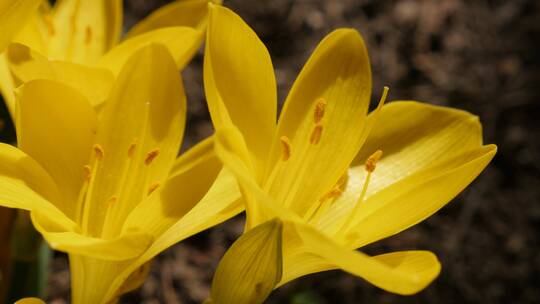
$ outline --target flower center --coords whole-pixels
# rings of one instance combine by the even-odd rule
[[[283,202],[285,207],[289,207],[295,199],[296,195],[301,189],[304,175],[309,168],[312,157],[316,154],[313,148],[319,144],[324,130],[323,123],[323,119],[325,115],[327,102],[324,98],[318,98],[312,110],[313,116],[313,124],[310,126],[311,130],[307,139],[303,138],[299,140],[307,140],[308,144],[303,144],[297,141],[298,147],[296,150],[288,136],[280,136],[280,140],[282,151],[280,160],[276,163],[266,181],[264,188],[269,194],[275,190],[273,194],[277,201]],[[294,158],[291,164],[291,158]]]
[[[112,172],[103,172],[100,176],[100,170],[103,170],[103,161],[107,156],[102,146],[98,144],[94,145],[91,161],[91,165],[85,165],[83,169],[85,181],[79,195],[78,205],[78,220],[82,229],[82,233],[87,234],[112,233],[109,231],[100,231],[94,227],[90,227],[91,214],[100,214],[103,218],[103,223],[106,223],[109,217],[113,217],[112,210],[116,208],[123,209],[117,204],[122,200],[135,200],[140,201],[140,199],[149,196],[160,186],[160,182],[156,181],[149,181],[150,171],[150,167],[160,153],[159,148],[155,148],[142,155],[138,152],[139,148],[138,138],[135,138],[129,146],[127,150],[125,161],[120,170],[116,180],[107,199],[95,194],[99,191],[109,191],[102,189],[96,189],[96,180],[104,175],[110,175]],[[147,190],[141,191],[140,184],[147,186]],[[99,184],[103,186],[103,181]],[[138,197],[139,193],[143,197]]]

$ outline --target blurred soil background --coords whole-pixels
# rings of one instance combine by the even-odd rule
[[[470,187],[449,205],[425,222],[405,232],[364,249],[367,253],[374,254],[397,250],[422,249],[435,251],[443,266],[442,273],[432,285],[417,295],[406,297],[389,294],[359,279],[341,271],[332,271],[309,276],[290,283],[274,292],[266,303],[322,304],[327,303],[536,303],[540,301],[540,131],[540,2],[535,0],[492,1],[482,0],[403,0],[399,1],[373,0],[275,0],[271,1],[225,0],[224,5],[234,9],[251,25],[268,47],[274,61],[281,101],[285,97],[297,74],[316,45],[328,32],[339,27],[351,27],[360,31],[366,40],[370,54],[374,83],[373,102],[377,101],[384,85],[390,86],[390,100],[415,100],[465,109],[479,116],[483,124],[485,142],[498,144],[499,152],[491,165]],[[200,303],[208,296],[213,272],[225,250],[243,230],[243,220],[241,216],[170,248],[154,261],[151,274],[142,288],[124,297],[121,303]],[[183,73],[188,99],[189,116],[185,144],[187,148],[213,132],[202,92],[202,52]],[[65,255],[57,253],[53,262],[49,288],[49,303],[66,303],[69,296],[69,274]],[[125,24],[127,28],[167,1],[125,0]],[[13,137],[13,131],[4,113],[3,142]]]

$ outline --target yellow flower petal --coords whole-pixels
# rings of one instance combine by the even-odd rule
[[[353,247],[357,248],[364,245],[400,232],[422,221],[433,214],[449,202],[477,177],[489,163],[496,153],[497,148],[493,145],[488,145],[464,153],[435,166],[422,171],[391,186],[372,196],[363,203],[361,214],[347,230],[347,238],[354,241]]]
[[[76,89],[87,98],[90,103],[95,107],[99,105],[108,98],[114,80],[114,76],[108,69],[93,68],[88,66],[76,64],[68,62],[54,61],[50,61],[44,56],[24,45],[15,43],[9,46],[7,50],[7,56],[11,71],[15,75],[16,79],[23,83],[36,79],[44,79],[55,80],[67,84]]]
[[[155,29],[174,26],[185,26],[194,28],[200,31],[204,31],[208,21],[208,6],[209,0],[177,0],[162,7],[154,11],[147,17],[136,24],[132,27],[126,36],[129,38]]]
[[[267,50],[254,32],[240,17],[230,10],[224,7],[211,5],[209,26],[207,36],[204,69],[204,76],[205,90],[213,123],[217,129],[233,124],[240,129],[249,149],[257,174],[261,174],[267,157],[275,127],[277,99],[276,94],[276,84],[270,57]]]
[[[262,303],[268,296],[281,278],[282,272],[282,222],[276,219],[265,223],[258,226],[243,235],[231,246],[222,259],[215,273],[212,284],[210,303],[228,303],[249,304]]]
[[[141,203],[131,212],[124,225],[124,230],[137,229],[150,232],[158,238],[169,228],[178,221],[182,221],[185,216],[194,209],[210,204],[205,215],[200,218],[202,225],[214,215],[219,215],[221,210],[227,209],[229,205],[240,199],[240,193],[237,187],[236,182],[232,175],[226,172],[219,174],[221,170],[221,164],[211,149],[195,156],[189,151],[178,159],[186,158],[191,160],[176,160],[185,164],[182,170],[171,174],[164,183],[154,193]],[[184,238],[185,233],[192,229],[188,229],[184,232],[176,232],[176,237]]]
[[[75,219],[76,202],[84,179],[83,167],[87,164],[96,129],[96,116],[94,110],[85,98],[72,88],[60,83],[48,80],[34,80],[22,86],[19,93],[17,122],[16,126],[19,148],[42,165],[56,182],[61,191],[63,204],[61,208],[70,218]]]
[[[15,88],[15,83],[9,68],[5,52],[0,54],[0,91],[4,99],[4,101],[11,117],[14,119],[16,111],[16,100],[14,92]]]
[[[310,226],[296,223],[290,223],[284,222],[284,230],[290,229],[290,232],[284,232],[283,244],[284,248],[284,267],[283,278],[280,285],[300,276],[319,271],[338,268],[365,279],[374,285],[387,291],[404,295],[413,294],[423,289],[437,277],[440,271],[440,265],[435,255],[426,251],[410,251],[396,252],[373,257],[368,256],[360,252],[351,250],[337,243]],[[296,233],[300,241],[291,238],[291,234]],[[296,243],[296,247],[291,247],[292,243]]]
[[[201,162],[205,162],[215,158],[214,149],[214,136],[209,136],[188,150],[175,160],[175,162],[170,172],[171,176],[182,173],[192,168],[197,165]]]
[[[31,215],[33,225],[43,236],[52,248],[72,254],[111,261],[122,261],[135,258],[143,253],[150,245],[153,240],[153,236],[145,232],[130,232],[122,234],[112,239],[95,238],[72,231],[59,231],[56,229],[57,225],[56,221],[47,217],[43,217],[37,212],[32,212]]]
[[[50,21],[51,33],[48,54],[52,58],[84,64],[90,64],[97,63],[100,57],[108,51],[116,42],[121,31],[122,19],[122,7],[121,0],[86,0],[74,1],[64,0],[58,2],[55,6],[54,15]]]
[[[341,218],[349,214],[357,201],[366,177],[366,172],[364,165],[366,158],[377,149],[382,149],[383,157],[378,162],[375,170],[371,175],[364,202],[360,203],[358,213],[365,217],[366,213],[365,208],[369,208],[366,200],[371,200],[374,195],[388,187],[399,184],[396,189],[402,188],[400,183],[419,174],[426,180],[438,176],[443,172],[441,167],[433,171],[425,171],[456,157],[460,162],[449,163],[446,171],[466,163],[470,159],[457,157],[474,149],[480,149],[482,140],[481,126],[476,117],[464,111],[410,102],[395,102],[384,106],[378,121],[350,170],[346,190],[332,205],[329,211],[321,217],[318,225],[322,230],[327,230],[331,233],[336,231],[342,222]],[[441,196],[440,207],[449,201]],[[401,197],[395,202],[401,204]],[[465,187],[468,183],[461,185]],[[371,114],[369,120],[372,120]]]
[[[163,188],[163,194],[157,193],[141,204],[131,213],[124,226],[125,231],[129,231],[130,227],[153,233],[156,238],[150,248],[134,262],[127,266],[109,288],[108,296],[112,296],[123,283],[128,276],[139,267],[143,265],[165,249],[193,235],[218,224],[242,212],[244,208],[235,178],[226,169],[220,172],[213,184],[197,189],[196,193],[201,193],[204,188],[210,186],[207,193],[199,200],[195,196],[193,201],[183,196],[192,196],[189,192],[194,187],[200,187],[202,182],[187,181],[188,178],[194,179],[209,173],[199,172],[208,166],[196,166],[176,177],[172,177]],[[185,204],[179,203],[187,200]]]
[[[102,57],[99,62],[99,66],[110,69],[117,76],[128,58],[139,49],[153,43],[163,44],[168,48],[174,59],[178,68],[181,69],[186,65],[196,52],[200,45],[202,35],[199,31],[186,27],[172,27],[155,30],[145,33],[124,41]]]
[[[184,153],[176,162],[178,166],[171,174],[167,182],[146,200],[141,203],[131,212],[124,225],[123,230],[128,231],[134,229],[148,232],[154,234],[155,240],[150,248],[134,262],[130,263],[114,281],[109,288],[108,295],[112,297],[128,277],[139,268],[168,247],[188,237],[217,224],[243,211],[240,193],[235,179],[227,170],[223,170],[218,174],[221,166],[213,151],[213,141],[211,137]]]
[[[130,261],[122,262],[115,262],[91,258],[73,254],[69,254],[71,286],[71,299],[72,303],[94,303],[99,304],[114,303],[118,300],[115,298],[106,298],[105,294],[111,283],[118,275],[121,270]]]
[[[39,212],[48,218],[55,221],[59,226],[69,230],[75,228],[75,223],[66,216],[60,208],[66,208],[62,203],[59,191],[56,185],[52,179],[48,174],[38,163],[23,152],[16,148],[2,143],[0,146],[0,205],[11,208],[17,208],[32,211]]]
[[[366,115],[370,100],[371,86],[371,77],[367,52],[362,38],[356,31],[349,29],[341,29],[329,34],[318,46],[300,74],[291,91],[283,108],[274,142],[271,166],[278,165],[275,172],[268,172],[270,181],[264,186],[277,201],[302,215],[334,185],[347,169],[365,139]],[[290,141],[290,155],[287,160],[282,160],[282,149],[280,141],[285,137]]]
[[[49,39],[49,27],[47,26],[46,17],[44,16],[50,16],[50,5],[48,1],[41,1],[41,4],[30,19],[13,40],[13,42],[19,43],[30,46],[32,49],[37,51],[43,54],[48,51],[47,46]]]
[[[29,18],[30,18],[41,1],[39,0],[8,0],[0,2],[0,27],[2,30],[0,37],[0,52],[2,52],[9,43],[15,34],[25,25]]]
[[[185,124],[186,100],[182,83],[174,61],[167,48],[159,44],[150,44],[133,54],[122,70],[101,113],[96,142],[103,150],[104,156],[98,172],[95,177],[95,191],[92,198],[96,203],[90,206],[88,217],[92,220],[91,229],[97,229],[92,233],[99,233],[99,227],[104,224],[104,237],[117,235],[130,211],[160,184],[164,183],[177,155],[182,139]],[[106,202],[113,196],[119,201],[110,205],[105,217],[102,206],[99,202]]]
[[[45,302],[38,298],[24,298],[15,302],[14,304],[46,304]]]
[[[225,168],[229,169],[235,176],[239,182],[245,202],[247,219],[246,222],[246,231],[252,228],[260,223],[265,222],[275,217],[292,220],[301,220],[297,215],[284,208],[265,193],[256,182],[256,178],[253,172],[245,162],[247,153],[247,150],[238,129],[231,127],[218,130],[215,136],[215,148],[216,154],[224,164]]]

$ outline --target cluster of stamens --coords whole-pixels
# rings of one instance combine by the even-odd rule
[[[88,225],[88,214],[92,198],[92,194],[97,172],[100,168],[100,164],[105,157],[105,152],[102,146],[98,144],[95,144],[92,149],[93,153],[92,164],[83,166],[84,182],[85,180],[79,199],[79,217],[82,222],[83,228]],[[120,199],[120,194],[129,183],[130,177],[130,171],[132,168],[132,161],[136,153],[138,143],[138,139],[134,139],[127,150],[127,160],[119,180],[116,193],[112,195],[105,202],[105,206],[109,209],[115,205]],[[156,148],[149,151],[144,158],[143,162],[145,167],[148,168],[155,160],[160,155],[160,148]],[[147,196],[154,192],[161,184],[157,181],[149,183],[148,189],[145,194]],[[148,169],[144,169],[146,173],[148,175]]]
[[[322,121],[324,117],[327,103],[325,99],[321,97],[317,100],[313,111],[313,115],[314,125],[309,137],[309,142],[313,145],[317,145],[320,141],[322,134],[323,130],[323,126]],[[280,141],[282,148],[282,155],[281,159],[286,162],[291,156],[291,143],[290,139],[286,136],[281,136]]]

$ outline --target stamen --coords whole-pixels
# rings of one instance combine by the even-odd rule
[[[92,30],[90,26],[88,26],[86,27],[85,36],[85,43],[86,45],[90,44],[92,37]]]
[[[336,184],[333,189],[323,196],[323,198],[324,200],[336,198],[340,196],[343,192],[341,188],[337,185]]]
[[[147,195],[149,195],[155,191],[160,185],[160,182],[154,182],[149,186],[148,190]]]
[[[337,184],[335,185],[338,186],[343,191],[348,181],[348,174],[346,171],[338,180]]]
[[[133,141],[128,149],[128,153],[127,153],[129,158],[132,158],[135,152],[136,147],[138,142],[138,139],[134,139],[134,141]]]
[[[346,216],[345,220],[342,225],[339,231],[343,233],[350,226],[354,219],[358,217],[358,214],[361,210],[360,206],[364,202],[367,192],[368,186],[370,182],[372,173],[373,173],[376,167],[376,163],[379,161],[383,154],[382,150],[378,150],[368,157],[365,164],[365,169],[367,172],[363,186],[359,197],[348,216]]]
[[[53,19],[51,15],[47,14],[45,15],[44,16],[44,21],[47,27],[48,32],[51,36],[55,35],[55,28]]]
[[[373,172],[376,168],[376,165],[378,161],[379,161],[383,154],[382,150],[378,150],[375,152],[370,156],[368,158],[366,161],[365,166],[366,171],[370,172],[369,173]]]
[[[92,170],[91,166],[87,165],[85,165],[84,167],[83,165],[84,177],[86,181],[89,181],[91,179],[92,175]]]
[[[291,144],[289,138],[286,136],[281,136],[280,139],[281,145],[282,143],[282,159],[283,161],[287,161],[290,157],[291,153]]]
[[[321,124],[316,124],[313,130],[312,131],[310,138],[310,143],[314,145],[318,144],[322,135],[323,127]]]
[[[104,150],[101,145],[97,144],[96,143],[93,147],[94,153],[97,160],[102,160],[104,156],[105,153]]]
[[[158,148],[156,148],[147,153],[147,155],[145,159],[145,163],[146,165],[150,165],[155,158],[159,155],[160,149]]]
[[[327,104],[325,99],[323,98],[319,98],[317,101],[314,111],[314,121],[316,124],[320,123],[324,116],[325,112],[326,104]]]

